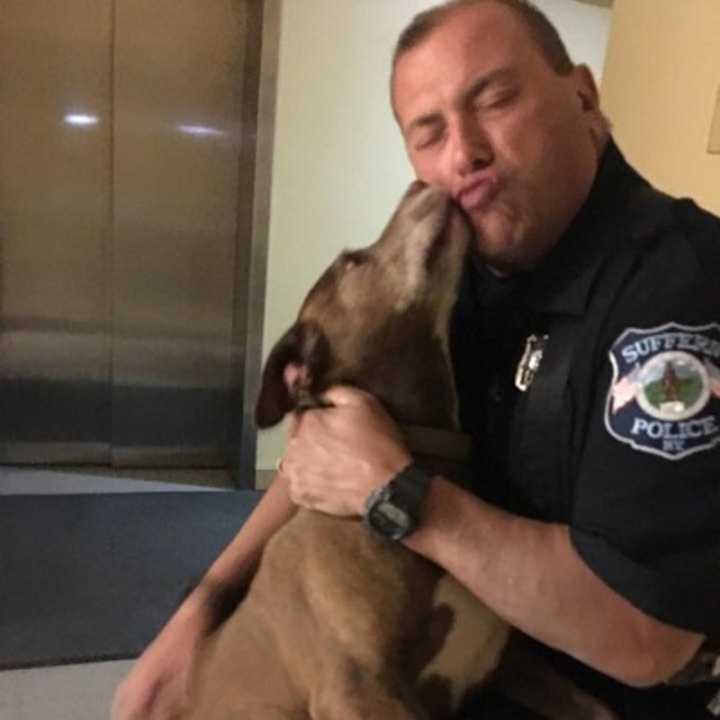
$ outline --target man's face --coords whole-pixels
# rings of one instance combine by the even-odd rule
[[[476,231],[476,251],[493,267],[504,273],[531,268],[551,249],[586,199],[596,172],[603,134],[595,87],[589,71],[581,66],[568,75],[559,76],[549,65],[520,19],[508,8],[490,1],[456,11],[414,48],[399,56],[394,73],[393,102],[411,162],[419,179],[449,192],[468,214]]]

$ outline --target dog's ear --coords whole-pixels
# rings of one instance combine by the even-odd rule
[[[278,341],[269,355],[264,368],[260,393],[256,406],[255,417],[258,427],[265,428],[277,424],[289,412],[299,407],[305,407],[320,404],[312,399],[318,391],[329,362],[329,345],[321,329],[315,323],[305,322],[297,322]],[[285,381],[285,368],[292,363],[298,365],[299,370],[289,388]]]

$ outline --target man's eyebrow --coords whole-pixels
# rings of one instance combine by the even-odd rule
[[[462,103],[479,95],[494,84],[512,82],[516,80],[517,74],[513,68],[503,67],[492,71],[476,79],[467,89],[463,91],[460,101]],[[426,127],[435,125],[443,120],[440,112],[430,112],[413,119],[406,127],[404,131],[404,135],[409,135],[412,131]]]
[[[404,133],[407,137],[411,132],[425,127],[433,126],[443,121],[440,113],[436,112],[431,112],[413,119],[407,126],[404,131]]]
[[[515,81],[517,77],[515,70],[511,68],[499,68],[475,80],[463,94],[463,99],[474,98],[483,92],[489,87],[495,84],[501,84]]]

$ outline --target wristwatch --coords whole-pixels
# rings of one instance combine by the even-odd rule
[[[372,529],[387,539],[398,541],[410,534],[418,525],[423,503],[429,491],[431,475],[414,462],[411,462],[388,483],[374,490],[368,497],[365,504],[364,522]]]

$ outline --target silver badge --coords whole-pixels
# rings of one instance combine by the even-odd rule
[[[715,717],[720,717],[720,691],[718,691],[707,706],[708,711]]]
[[[538,369],[539,369],[548,335],[539,336],[533,334],[526,339],[525,348],[521,359],[516,370],[515,381],[515,386],[519,390],[525,393],[530,386]]]

